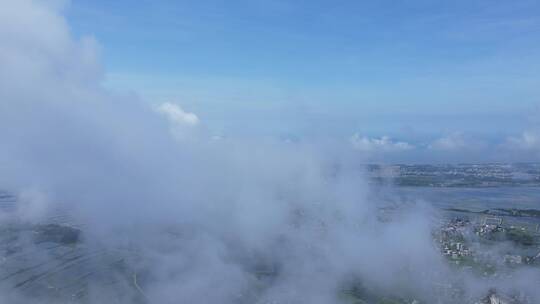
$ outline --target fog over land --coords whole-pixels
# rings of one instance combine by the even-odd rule
[[[64,17],[62,3],[20,0],[1,2],[0,21],[0,189],[17,197],[16,210],[0,214],[0,225],[33,225],[45,223],[58,212],[64,213],[82,232],[80,241],[87,252],[119,252],[130,274],[140,275],[134,285],[131,276],[122,284],[107,285],[97,278],[88,282],[88,294],[83,303],[315,303],[347,303],[341,291],[360,285],[373,293],[434,303],[436,286],[462,281],[466,295],[480,299],[492,288],[505,291],[524,290],[536,302],[540,301],[538,270],[523,270],[510,281],[504,278],[479,281],[472,274],[455,272],[448,266],[433,243],[432,230],[438,212],[424,202],[399,207],[399,211],[381,215],[382,200],[371,189],[364,171],[358,169],[363,160],[354,149],[347,150],[324,143],[291,142],[262,138],[215,137],[205,125],[204,118],[173,102],[152,106],[133,96],[120,95],[103,88],[103,67],[100,62],[101,46],[92,37],[74,38]],[[73,303],[66,300],[36,298],[9,278],[9,256],[1,262],[0,303]],[[357,136],[353,139],[357,146],[366,149],[388,143],[389,139],[374,142]],[[39,252],[41,248],[30,241],[21,243],[28,252]],[[397,142],[394,147],[410,149],[409,144]],[[46,263],[50,257],[44,254],[35,259]]]

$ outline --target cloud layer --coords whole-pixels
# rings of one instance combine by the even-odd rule
[[[194,113],[190,113],[183,110],[179,105],[172,103],[167,102],[158,106],[157,109],[158,112],[166,116],[171,122],[176,124],[194,126],[199,124],[199,118]]]
[[[370,138],[365,136],[361,136],[358,134],[354,134],[350,139],[352,146],[356,149],[360,151],[367,152],[395,152],[411,150],[415,148],[414,146],[406,142],[400,141],[395,141],[391,139],[387,136],[383,136],[379,138]]]
[[[20,0],[4,5],[0,14],[0,136],[4,148],[0,150],[0,186],[16,195],[21,203],[15,216],[1,219],[27,224],[39,223],[60,208],[84,226],[84,246],[92,251],[125,252],[127,266],[147,275],[141,287],[150,303],[177,303],[179,299],[189,303],[342,303],[342,290],[359,282],[365,287],[385,295],[420,297],[428,302],[434,299],[433,282],[446,282],[460,279],[444,264],[432,242],[430,209],[426,207],[411,210],[406,208],[391,222],[379,221],[378,211],[382,204],[366,185],[357,157],[304,143],[287,144],[257,139],[232,139],[215,141],[205,132],[197,132],[204,127],[197,116],[172,103],[163,104],[156,109],[135,98],[115,95],[102,87],[99,48],[92,38],[73,39],[58,6],[44,5],[42,1]],[[350,141],[358,150],[393,152],[412,150],[414,145],[384,137],[372,139],[355,135]],[[95,279],[88,299],[89,303],[103,303],[106,296],[122,294],[118,302],[129,303],[134,289],[99,285]],[[16,288],[7,280],[0,283],[0,301],[15,303],[44,302]],[[471,285],[467,292],[474,295],[484,293],[486,288],[476,288]],[[272,272],[271,278],[265,281],[258,277],[261,272]]]

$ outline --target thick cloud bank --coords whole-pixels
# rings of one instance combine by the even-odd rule
[[[391,222],[381,221],[377,212],[378,208],[353,161],[338,153],[324,153],[310,146],[257,141],[213,140],[203,129],[204,120],[174,104],[166,104],[156,109],[131,98],[115,96],[101,87],[101,68],[99,64],[99,48],[92,38],[74,40],[61,13],[61,5],[46,5],[40,1],[4,1],[0,14],[0,158],[0,187],[16,194],[19,200],[18,220],[24,223],[38,223],[60,208],[68,210],[74,222],[82,224],[87,246],[112,250],[129,248],[139,258],[130,266],[145,274],[145,280],[135,285],[149,303],[338,303],[342,301],[341,290],[356,282],[383,294],[430,300],[433,282],[446,282],[451,276],[432,243],[429,218],[425,210],[405,211]],[[357,138],[362,147],[410,148],[409,144]],[[0,298],[13,303],[23,295],[20,290],[1,285]],[[102,303],[110,290],[97,285],[89,298],[91,303]],[[120,302],[131,303],[130,289],[126,288]],[[268,282],[258,278],[260,271],[272,273]]]

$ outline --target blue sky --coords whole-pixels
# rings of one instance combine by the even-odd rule
[[[266,0],[242,1],[74,1],[65,11],[72,30],[78,36],[93,34],[102,46],[107,86],[120,91],[134,91],[150,102],[173,101],[196,113],[217,133],[255,133],[285,136],[348,136],[355,133],[377,136],[387,135],[414,141],[458,132],[491,139],[519,133],[534,123],[540,98],[540,1],[298,1]]]

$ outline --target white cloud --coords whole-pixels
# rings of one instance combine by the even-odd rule
[[[376,151],[381,152],[391,152],[411,150],[415,148],[414,146],[406,142],[398,141],[393,140],[387,136],[383,136],[379,138],[369,138],[365,136],[361,136],[358,134],[354,134],[350,139],[351,144],[355,149],[366,152],[372,152]]]
[[[453,134],[437,139],[431,143],[428,147],[430,149],[445,151],[452,151],[461,150],[468,147],[468,144],[464,138],[461,133],[453,133]]]
[[[195,126],[199,124],[199,119],[196,114],[184,111],[181,107],[176,104],[167,102],[158,106],[156,110],[160,113],[164,115],[168,118],[170,122],[181,125]]]
[[[89,92],[82,92],[90,88],[94,94],[103,76],[102,67],[99,62],[100,52],[99,44],[91,37],[85,37],[76,40],[71,37],[70,30],[65,20],[59,13],[62,9],[62,1],[37,1],[20,0],[16,1],[1,1],[0,18],[0,86],[0,111],[8,111],[1,108],[12,103],[32,102],[38,99],[59,103],[74,100],[80,100],[82,95],[88,96]],[[99,99],[93,95],[87,99]]]
[[[515,150],[515,149],[526,150],[540,150],[540,136],[537,132],[529,131],[525,131],[518,137],[511,137],[507,139],[506,143],[506,147]]]

